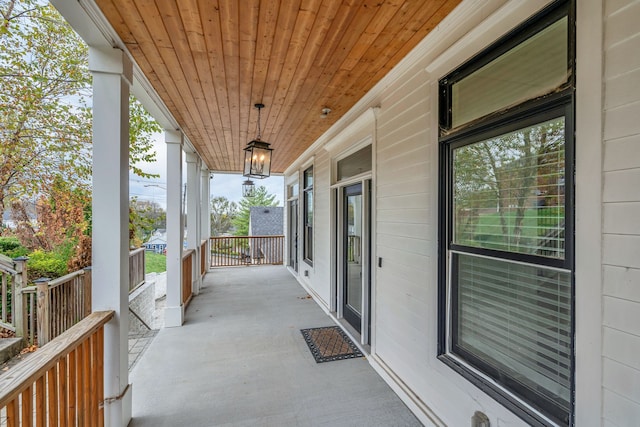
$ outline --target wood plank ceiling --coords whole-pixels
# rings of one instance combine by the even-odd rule
[[[281,173],[323,133],[364,95],[456,6],[460,0],[144,0],[95,0],[127,47],[135,60],[212,171],[242,171],[242,150],[257,134],[257,110],[253,107],[256,102],[266,104],[261,114],[262,140],[269,142],[274,150],[272,172]],[[326,119],[321,119],[321,111],[325,106],[333,110]]]

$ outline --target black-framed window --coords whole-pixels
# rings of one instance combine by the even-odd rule
[[[440,81],[440,147],[442,172],[440,176],[440,299],[439,358],[532,425],[562,424],[572,426],[574,378],[574,272],[573,250],[574,90],[573,14],[570,2],[559,0]]]
[[[304,229],[303,234],[303,260],[312,266],[313,261],[313,175],[313,166],[311,166],[303,172],[303,225]]]

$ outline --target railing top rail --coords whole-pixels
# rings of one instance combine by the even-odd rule
[[[45,372],[57,364],[60,358],[66,355],[114,317],[114,310],[94,312],[40,349],[27,360],[0,376],[0,407],[4,407],[20,394],[26,384],[31,384]]]
[[[0,272],[9,274],[10,275],[16,275],[17,273],[17,271],[4,264],[5,263],[0,262]]]
[[[145,250],[145,248],[143,247],[135,249],[134,249],[129,252],[130,257],[131,256],[141,252],[144,252]]]
[[[70,281],[76,277],[79,276],[86,274],[84,270],[79,270],[74,272],[73,272],[61,277],[51,280],[48,284],[49,288],[53,288]]]
[[[29,293],[37,294],[37,287],[33,285],[30,286],[22,288],[21,292],[24,294],[31,294]]]
[[[184,260],[186,258],[192,255],[196,251],[193,249],[188,249],[183,252],[183,254],[182,259]]]

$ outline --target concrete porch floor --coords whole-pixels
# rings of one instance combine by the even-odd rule
[[[364,358],[344,360],[316,364],[301,334],[299,329],[334,325],[333,321],[321,310],[283,266],[260,266],[217,269],[207,275],[200,295],[193,299],[186,313],[184,327],[161,329],[130,374],[133,387],[133,419],[129,426],[395,426],[418,426],[422,425],[377,374]]]

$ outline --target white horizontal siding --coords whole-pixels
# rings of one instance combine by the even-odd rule
[[[605,2],[605,33],[604,37],[605,55],[603,202],[603,409],[604,425],[635,426],[640,418],[640,194],[640,25],[640,1],[613,0]]]
[[[625,203],[607,203],[604,207],[604,232],[608,234],[616,234],[635,235],[640,236],[640,202],[627,202]]]
[[[640,302],[640,269],[634,269],[627,267],[620,267],[605,265],[603,273],[603,291],[604,295],[625,299],[632,301]]]
[[[330,287],[327,285],[331,283],[330,273],[331,271],[331,250],[327,230],[330,230],[330,201],[331,159],[327,152],[323,151],[316,154],[314,165],[314,256],[312,274],[312,287],[317,294],[321,297],[327,307],[330,306]]]
[[[604,377],[603,386],[607,389],[612,390],[616,390],[623,396],[631,397],[629,400],[637,399],[640,394],[640,372],[630,367],[613,360],[605,358],[603,362],[603,369]]]
[[[640,168],[640,135],[633,135],[633,136],[605,142],[604,151],[604,171],[623,170],[636,168]],[[637,85],[640,86],[640,81]]]
[[[640,419],[640,405],[637,403],[631,400],[626,396],[620,395],[610,390],[605,389],[603,394],[604,406],[603,416],[614,425],[619,427],[623,426],[636,427],[638,422]]]

